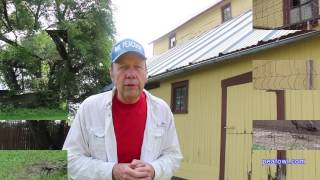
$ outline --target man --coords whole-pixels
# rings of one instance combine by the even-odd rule
[[[114,87],[112,91],[94,95],[86,99],[81,105],[73,122],[65,142],[63,149],[68,150],[68,175],[70,179],[85,180],[95,179],[114,180],[142,180],[157,179],[161,180],[170,179],[174,172],[179,167],[182,157],[174,123],[173,116],[167,104],[162,100],[152,95],[144,89],[147,78],[146,59],[142,45],[131,39],[124,39],[113,46],[111,56],[112,63],[109,71]]]

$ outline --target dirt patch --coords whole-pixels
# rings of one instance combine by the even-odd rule
[[[320,148],[320,137],[318,133],[310,134],[312,133],[305,134],[298,131],[294,132],[290,132],[273,129],[258,128],[254,128],[253,137],[253,144],[254,148],[259,147],[258,149],[274,150],[307,150],[305,149],[312,150],[319,150]]]
[[[48,174],[60,169],[61,167],[56,164],[48,162],[49,163],[35,164],[34,164],[28,168],[28,171],[31,173],[36,174],[40,173],[44,173]]]
[[[30,179],[29,176],[42,174],[47,175],[57,172],[62,171],[66,171],[66,166],[59,162],[46,162],[42,163],[39,163],[33,164],[26,168],[25,174],[24,172],[23,175],[18,178],[21,180],[26,180]]]

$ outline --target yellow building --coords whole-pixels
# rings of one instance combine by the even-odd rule
[[[158,55],[177,45],[182,44],[187,41],[215,27],[216,27],[222,23],[227,21],[234,17],[238,16],[243,13],[251,9],[252,5],[252,0],[222,0],[216,4],[192,18],[182,24],[171,31],[156,39],[152,42],[154,46],[153,51],[153,55]]]
[[[319,5],[320,0],[253,0],[253,25],[255,28],[268,29],[311,29],[320,30],[319,23],[319,17],[320,19],[319,10]]]
[[[170,49],[162,43],[168,45],[170,32],[154,42],[156,56],[147,60],[149,79],[146,87],[153,94],[162,98],[170,105],[174,114],[176,126],[184,158],[181,167],[175,176],[184,179],[207,180],[268,180],[272,177],[281,176],[288,180],[315,180],[320,179],[320,152],[313,150],[296,151],[292,150],[281,151],[271,150],[252,150],[252,120],[320,120],[320,90],[258,90],[253,88],[252,78],[253,60],[312,60],[316,62],[320,62],[320,32],[316,31],[311,32],[288,30],[253,30],[252,25],[252,11],[243,5],[250,5],[250,0],[241,1],[243,12],[232,14],[232,18],[224,22],[217,21],[216,25],[204,30],[196,31],[197,27],[196,20],[202,21],[207,11],[180,26],[172,32],[176,33],[176,45]],[[261,164],[263,159],[304,159],[306,163],[302,165],[271,166]],[[185,28],[198,35],[184,39],[178,34]],[[220,19],[221,8],[226,2],[221,2],[211,8],[220,12],[214,18]],[[237,7],[235,1],[231,1],[232,12],[238,12],[232,7]],[[194,22],[193,26],[188,24]]]

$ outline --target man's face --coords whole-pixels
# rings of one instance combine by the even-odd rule
[[[130,104],[137,101],[142,91],[147,80],[146,73],[147,73],[146,68],[145,60],[142,60],[141,57],[136,54],[132,53],[127,53],[121,56],[120,56],[118,60],[114,63],[112,65],[110,69],[110,76],[117,90],[117,96],[122,102]]]

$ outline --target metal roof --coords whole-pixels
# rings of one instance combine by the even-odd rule
[[[169,74],[173,71],[183,68],[185,70],[195,65],[205,61],[218,61],[219,58],[229,55],[232,53],[240,51],[247,51],[253,48],[265,45],[267,43],[281,39],[288,38],[292,36],[310,33],[310,31],[284,30],[261,30],[253,29],[252,22],[252,11],[248,11],[200,35],[189,40],[188,41],[169,50],[160,55],[149,58],[147,61],[149,80],[160,79],[160,75]]]
[[[153,43],[164,37],[173,32],[182,26],[183,26],[188,23],[205,13],[209,11],[213,8],[219,5],[224,1],[222,0],[217,0],[219,1],[215,0],[217,1],[213,1],[213,4],[206,8],[202,10],[201,10],[194,15],[190,18],[182,23],[181,23],[173,29],[170,31],[164,34],[163,34],[157,38],[151,41],[150,43]]]

